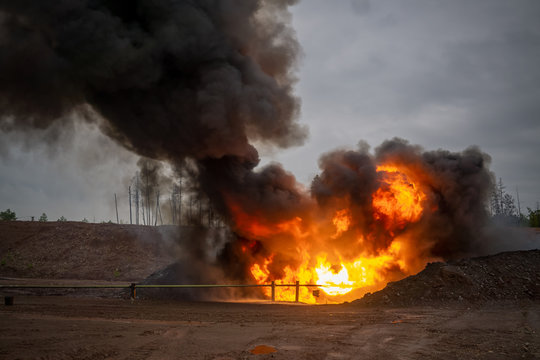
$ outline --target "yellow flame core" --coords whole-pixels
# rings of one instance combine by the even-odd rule
[[[321,263],[315,270],[318,279],[316,284],[322,285],[320,289],[327,294],[332,296],[341,295],[345,294],[349,292],[353,289],[354,282],[349,280],[349,274],[347,269],[344,264],[341,264],[341,268],[338,272],[334,272],[331,265],[327,263]]]
[[[398,263],[398,254],[392,250],[396,248],[392,246],[389,252],[375,257],[361,257],[353,262],[341,262],[337,265],[333,265],[326,260],[326,254],[317,256],[317,266],[309,266],[309,256],[304,259],[304,263],[296,269],[286,266],[284,270],[285,276],[274,281],[277,285],[294,284],[298,280],[302,285],[309,284],[317,284],[324,293],[330,296],[338,296],[347,294],[356,288],[361,288],[374,285],[384,280],[382,273],[390,264]],[[254,264],[250,269],[253,278],[260,284],[271,282],[268,265],[272,263],[272,258],[266,258],[262,265]],[[295,286],[280,287],[276,289],[275,297],[277,301],[294,301],[296,294]],[[299,289],[299,301],[316,304],[317,300],[313,295],[310,288],[302,286]],[[266,296],[271,297],[271,288],[267,287],[262,289]]]
[[[307,244],[306,248],[298,249],[297,257],[298,261],[295,268],[288,265],[284,267],[279,279],[273,278],[269,268],[274,259],[272,255],[253,264],[250,269],[253,279],[260,284],[269,284],[273,279],[277,285],[294,284],[297,280],[301,284],[318,284],[323,292],[329,297],[343,296],[358,288],[381,287],[386,284],[389,269],[399,269],[408,271],[404,257],[408,250],[402,247],[400,238],[393,238],[388,247],[371,256],[359,255],[351,261],[343,260],[336,249],[326,249],[329,251],[314,251]],[[423,212],[423,204],[426,196],[408,176],[397,167],[389,165],[377,166],[377,171],[381,172],[382,186],[372,195],[372,203],[374,211],[374,218],[382,221],[391,234],[408,224],[419,220]],[[272,236],[279,233],[293,234],[296,239],[308,239],[319,232],[315,229],[302,229],[302,218],[297,218],[273,228],[260,225],[257,218],[243,213],[238,219],[238,223],[245,224],[242,228],[259,237]],[[332,236],[333,229],[323,234],[329,238],[340,241],[345,236],[355,236],[351,231],[353,220],[350,208],[345,208],[335,212],[332,221],[335,231]],[[275,296],[277,301],[294,301],[296,296],[296,286],[281,286],[276,289]],[[299,300],[308,303],[319,302],[312,292],[313,288],[303,286],[299,287]],[[271,287],[264,287],[263,291],[269,298],[271,295]],[[356,236],[359,242],[363,242],[364,235],[360,233]]]

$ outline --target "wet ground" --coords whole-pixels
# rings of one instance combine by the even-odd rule
[[[0,305],[0,359],[268,359],[540,359],[540,303],[495,303],[470,307],[459,305],[438,308],[424,307],[400,308],[363,308],[349,304],[313,306],[298,304],[244,303],[174,303],[89,297],[51,296],[29,296],[17,295],[12,306]]]

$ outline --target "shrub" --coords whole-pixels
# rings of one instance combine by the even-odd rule
[[[1,212],[0,213],[0,220],[5,221],[14,221],[18,218],[16,218],[16,213],[12,211],[9,209],[6,210]]]

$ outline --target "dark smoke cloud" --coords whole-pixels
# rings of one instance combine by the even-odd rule
[[[369,148],[363,145],[358,151],[351,151],[339,150],[323,155],[319,161],[319,166],[323,172],[312,181],[311,188],[311,193],[321,207],[330,207],[339,209],[340,206],[349,205],[354,213],[354,218],[358,227],[367,229],[371,227],[373,218],[372,204],[372,195],[378,187],[376,168],[373,156],[369,154]]]
[[[249,281],[249,268],[254,262],[261,263],[272,255],[272,264],[268,267],[271,279],[280,279],[286,266],[298,266],[301,259],[297,246],[304,246],[312,251],[311,256],[322,250],[335,259],[355,260],[360,256],[377,256],[387,253],[397,239],[405,251],[400,252],[406,268],[391,263],[386,269],[388,279],[398,279],[411,272],[419,271],[431,259],[453,259],[486,253],[492,248],[493,234],[489,226],[486,202],[493,184],[493,175],[489,169],[490,157],[474,146],[458,153],[443,150],[427,151],[402,139],[396,138],[384,142],[372,152],[364,142],[355,150],[338,150],[322,155],[319,162],[321,173],[313,179],[309,192],[299,186],[294,178],[276,163],[254,172],[257,158],[226,157],[219,159],[209,159],[200,163],[198,174],[201,186],[212,200],[229,219],[233,229],[239,235],[224,247],[217,259],[226,273]],[[410,186],[416,186],[424,195],[421,215],[417,220],[394,224],[392,218],[386,219],[374,206],[374,195],[380,190],[388,190],[386,172],[376,169],[380,165],[394,165],[406,176]],[[335,214],[345,209],[350,212],[351,226],[343,233],[336,235],[332,221]],[[295,229],[282,226],[300,219],[297,224],[307,237],[298,236]],[[251,225],[253,221],[268,229],[269,233],[253,231]]]
[[[89,121],[97,121],[105,133],[124,147],[146,158],[167,161],[176,167],[190,163],[185,170],[196,180],[197,188],[211,200],[212,206],[231,222],[238,220],[237,209],[267,224],[276,224],[302,217],[304,223],[332,214],[346,204],[351,210],[357,232],[327,240],[347,249],[346,257],[362,254],[374,254],[388,247],[394,236],[373,216],[372,194],[385,183],[375,168],[382,162],[397,163],[420,177],[430,205],[420,221],[404,229],[393,229],[415,235],[411,241],[428,256],[451,258],[478,251],[484,242],[483,226],[487,218],[485,204],[492,182],[488,156],[474,147],[457,154],[443,150],[428,152],[401,139],[386,141],[371,154],[365,145],[354,151],[341,150],[324,155],[320,160],[321,174],[313,180],[310,193],[303,189],[292,175],[276,163],[255,171],[259,161],[257,150],[250,144],[255,141],[282,147],[302,144],[307,130],[298,124],[299,101],[293,93],[295,63],[299,48],[289,24],[288,6],[295,1],[279,0],[63,0],[52,2],[38,0],[0,1],[0,128],[5,131],[51,128],[73,113],[80,113]],[[274,258],[275,273],[294,261],[293,237],[284,235],[254,241],[238,237],[227,244],[217,258],[235,277],[248,276],[245,264],[238,260],[238,244],[254,246],[254,256],[268,256],[269,241],[278,241],[283,253]],[[141,165],[150,186],[154,186],[161,169],[143,161]],[[197,246],[185,246],[199,265],[209,263]],[[359,233],[367,235],[363,242],[350,240]]]
[[[337,151],[326,154],[320,159],[321,174],[314,179],[311,189],[312,196],[316,199],[320,207],[330,206],[337,209],[344,204],[351,207],[355,224],[361,234],[367,232],[377,235],[371,237],[353,252],[370,251],[374,253],[381,249],[387,248],[396,233],[407,232],[414,234],[412,241],[418,249],[424,249],[424,253],[416,253],[427,257],[456,258],[466,255],[479,254],[490,246],[487,237],[488,216],[486,202],[493,185],[493,175],[489,169],[490,157],[473,146],[461,152],[451,152],[443,150],[425,151],[419,146],[410,144],[405,140],[396,138],[385,142],[375,149],[374,155],[370,154],[367,147],[363,146],[357,151]],[[409,172],[410,180],[422,185],[422,190],[426,195],[424,212],[419,222],[402,229],[394,229],[391,235],[387,233],[382,223],[373,217],[372,196],[377,189],[384,186],[380,173],[375,171],[378,164],[395,164]]]
[[[199,177],[200,183],[205,192],[225,215],[231,208],[231,204],[239,205],[242,211],[269,223],[278,223],[295,217],[304,213],[310,202],[305,193],[299,187],[294,176],[286,171],[278,164],[273,164],[266,166],[258,171],[253,171],[259,159],[247,159],[232,156],[219,159],[209,159],[201,163]]]
[[[470,254],[479,254],[490,247],[489,240],[486,231],[489,216],[486,205],[493,185],[493,174],[489,171],[488,166],[491,160],[488,154],[482,153],[478,148],[472,147],[460,153],[454,153],[442,150],[423,153],[422,158],[432,179],[431,188],[436,199],[437,211],[430,213],[429,222],[430,229],[429,233],[434,235],[431,240],[434,244],[431,252],[435,255],[451,259]]]
[[[228,155],[245,156],[251,152],[250,140],[257,140],[283,147],[300,144],[306,136],[306,129],[298,125],[299,101],[293,94],[294,67],[298,46],[288,22],[287,6],[293,1],[183,0],[141,0],[137,1],[107,0],[81,0],[46,2],[35,0],[10,1],[0,0],[0,122],[3,130],[38,128],[46,128],[84,104],[90,104],[93,110],[104,118],[103,129],[109,136],[139,155],[175,162],[187,157],[200,159]]]
[[[296,180],[276,164],[258,172],[252,171],[259,161],[257,150],[249,143],[254,141],[279,147],[302,144],[308,131],[297,123],[300,101],[293,93],[295,64],[299,49],[290,22],[288,8],[295,0],[64,0],[53,2],[34,0],[11,1],[0,0],[0,129],[5,132],[30,134],[37,129],[61,128],[75,112],[87,121],[97,122],[104,133],[126,148],[143,157],[139,163],[142,193],[146,206],[152,208],[153,191],[161,180],[163,170],[158,163],[148,159],[168,161],[175,169],[182,169],[192,177],[187,181],[190,189],[204,192],[212,201],[212,206],[228,218],[227,194],[246,210],[274,220],[292,215],[305,197],[295,188]],[[192,259],[202,259],[196,247],[188,246]]]

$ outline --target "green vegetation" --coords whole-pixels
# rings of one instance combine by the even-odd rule
[[[16,218],[16,213],[12,211],[8,208],[7,210],[0,212],[0,220],[5,221],[14,221],[18,218]]]
[[[540,227],[540,209],[534,210],[527,208],[528,212],[528,225],[531,227]]]
[[[63,216],[62,216],[56,221],[61,222],[65,222],[68,220]]]
[[[84,223],[88,223],[89,221],[85,218],[83,218],[82,222]]]
[[[114,272],[113,270],[113,275],[115,278],[119,277],[121,273],[119,269],[117,268],[115,268]]]
[[[499,177],[499,181],[495,184],[490,197],[490,209],[492,220],[497,223],[505,225],[520,226],[540,227],[540,210],[538,204],[536,210],[532,210],[531,208],[527,208],[529,215],[525,215],[520,212],[519,203],[519,193],[518,196],[518,207],[516,208],[515,200],[511,195],[506,192],[506,187]]]
[[[39,221],[40,222],[47,222],[48,220],[46,213],[44,213],[40,216]]]

